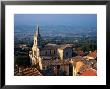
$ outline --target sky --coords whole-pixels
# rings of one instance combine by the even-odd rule
[[[17,25],[64,25],[78,27],[80,26],[85,27],[96,27],[97,25],[97,15],[95,14],[15,14],[14,17],[14,24]]]

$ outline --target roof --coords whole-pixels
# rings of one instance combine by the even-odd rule
[[[76,52],[79,54],[77,55],[83,56],[85,53],[84,52],[80,50],[81,51]]]
[[[48,65],[65,65],[63,64],[67,65],[66,64],[68,65],[69,64],[69,60],[42,60],[42,64],[43,66]]]
[[[94,69],[89,69],[85,70],[82,74],[81,72],[80,76],[97,76],[96,70]]]
[[[49,44],[45,45],[42,49],[44,50],[55,49],[62,49],[62,50],[68,47],[72,47],[72,44],[64,44],[60,45],[48,43]]]
[[[69,47],[70,49],[72,46],[72,44],[62,44],[64,45],[60,45],[59,48],[59,49],[63,49],[62,50]]]
[[[16,69],[14,72],[15,76],[19,76],[17,75],[24,76],[42,76],[42,74],[35,68],[23,68],[22,70],[21,68],[21,73],[19,75],[19,73]]]
[[[57,57],[57,55],[51,55],[47,56],[42,56],[40,57],[44,60],[50,59],[48,60],[52,59],[56,59]]]
[[[93,57],[96,58],[97,56],[97,52],[95,50],[94,52],[90,52],[88,55],[89,57]]]
[[[46,45],[41,49],[46,50],[54,49],[54,50],[58,48],[58,46],[56,45]]]
[[[70,59],[77,62],[83,60],[84,60],[82,56],[77,56],[70,58]]]

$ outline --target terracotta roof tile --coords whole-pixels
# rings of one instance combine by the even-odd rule
[[[80,76],[97,76],[96,70],[93,69],[89,69],[80,74]]]
[[[97,56],[97,52],[95,51],[90,53],[89,52],[88,56],[96,58]]]

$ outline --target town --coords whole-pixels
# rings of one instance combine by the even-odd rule
[[[15,50],[14,55],[15,55],[14,66],[14,75],[17,76],[97,76],[97,51],[96,42],[92,41],[91,43],[89,42],[84,43],[85,40],[88,41],[88,39],[83,37],[81,41],[75,40],[73,44],[73,42],[68,42],[68,39],[65,43],[65,40],[61,40],[57,42],[54,39],[53,42],[45,40],[44,41],[40,33],[40,31],[41,31],[39,26],[36,27],[36,32],[35,32],[33,37],[33,41],[32,45],[24,43],[16,44],[14,50]],[[95,43],[92,43],[93,42]],[[82,44],[83,43],[85,44]]]

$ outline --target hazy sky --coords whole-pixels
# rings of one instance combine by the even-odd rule
[[[14,21],[15,25],[65,25],[69,26],[67,25],[72,26],[80,26],[87,27],[85,26],[90,27],[96,27],[97,25],[97,15],[95,14],[15,14],[14,17]]]

